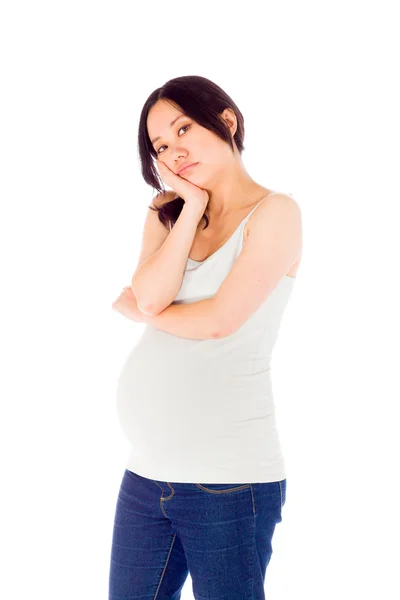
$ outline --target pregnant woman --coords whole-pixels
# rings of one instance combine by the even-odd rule
[[[111,307],[132,321],[146,324],[142,337],[130,352],[122,368],[117,385],[117,412],[122,429],[131,445],[117,500],[112,541],[109,581],[109,600],[178,600],[190,572],[194,598],[220,600],[263,600],[266,569],[272,555],[272,538],[286,499],[286,475],[276,422],[271,377],[271,359],[282,317],[294,286],[302,252],[302,223],[299,205],[291,195],[266,188],[251,178],[241,159],[244,146],[244,119],[236,104],[218,85],[201,76],[185,76],[172,79],[149,95],[140,115],[138,143],[143,179],[158,192],[147,212],[138,264],[131,281]],[[161,181],[173,189],[166,192]]]

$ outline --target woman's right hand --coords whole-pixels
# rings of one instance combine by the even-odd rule
[[[156,163],[158,167],[162,180],[174,190],[185,202],[185,204],[195,205],[198,209],[201,216],[202,216],[209,201],[209,195],[207,191],[176,174],[164,163],[156,158]]]

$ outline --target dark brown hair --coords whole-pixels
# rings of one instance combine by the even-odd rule
[[[157,154],[152,145],[147,130],[147,120],[149,111],[156,102],[161,99],[169,100],[180,108],[182,112],[207,129],[213,132],[234,149],[231,133],[221,115],[225,108],[229,108],[234,111],[237,121],[237,129],[234,135],[234,140],[240,155],[244,149],[244,122],[243,115],[228,94],[217,85],[205,77],[197,76],[183,76],[169,80],[161,87],[153,91],[146,101],[141,112],[138,131],[138,150],[142,175],[145,181],[159,193],[166,191],[157,170],[155,161]],[[158,211],[159,220],[167,227],[170,220],[172,226],[177,220],[184,205],[184,200],[178,196],[176,198],[157,207],[149,206],[150,209]],[[204,213],[207,228],[209,221],[208,216]]]

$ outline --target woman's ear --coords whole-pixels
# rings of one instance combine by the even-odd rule
[[[235,114],[233,110],[229,108],[225,108],[221,116],[225,121],[227,125],[230,130],[232,138],[235,134],[237,129],[237,119]]]

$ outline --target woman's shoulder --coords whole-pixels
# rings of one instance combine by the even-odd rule
[[[262,189],[265,190],[265,196],[260,203],[261,204],[265,203],[278,205],[283,203],[287,205],[291,204],[299,209],[299,204],[294,197],[292,193],[264,188]]]
[[[288,207],[290,206],[290,210],[298,214],[300,220],[301,222],[301,214],[300,207],[298,203],[291,193],[263,188],[265,190],[265,194],[254,207],[258,210],[252,210],[249,218],[246,224],[245,231],[245,238],[249,235],[252,225],[258,221],[268,218],[268,213],[270,213],[270,209],[273,209],[274,213],[279,214],[275,212],[282,210],[282,215],[286,215]]]

